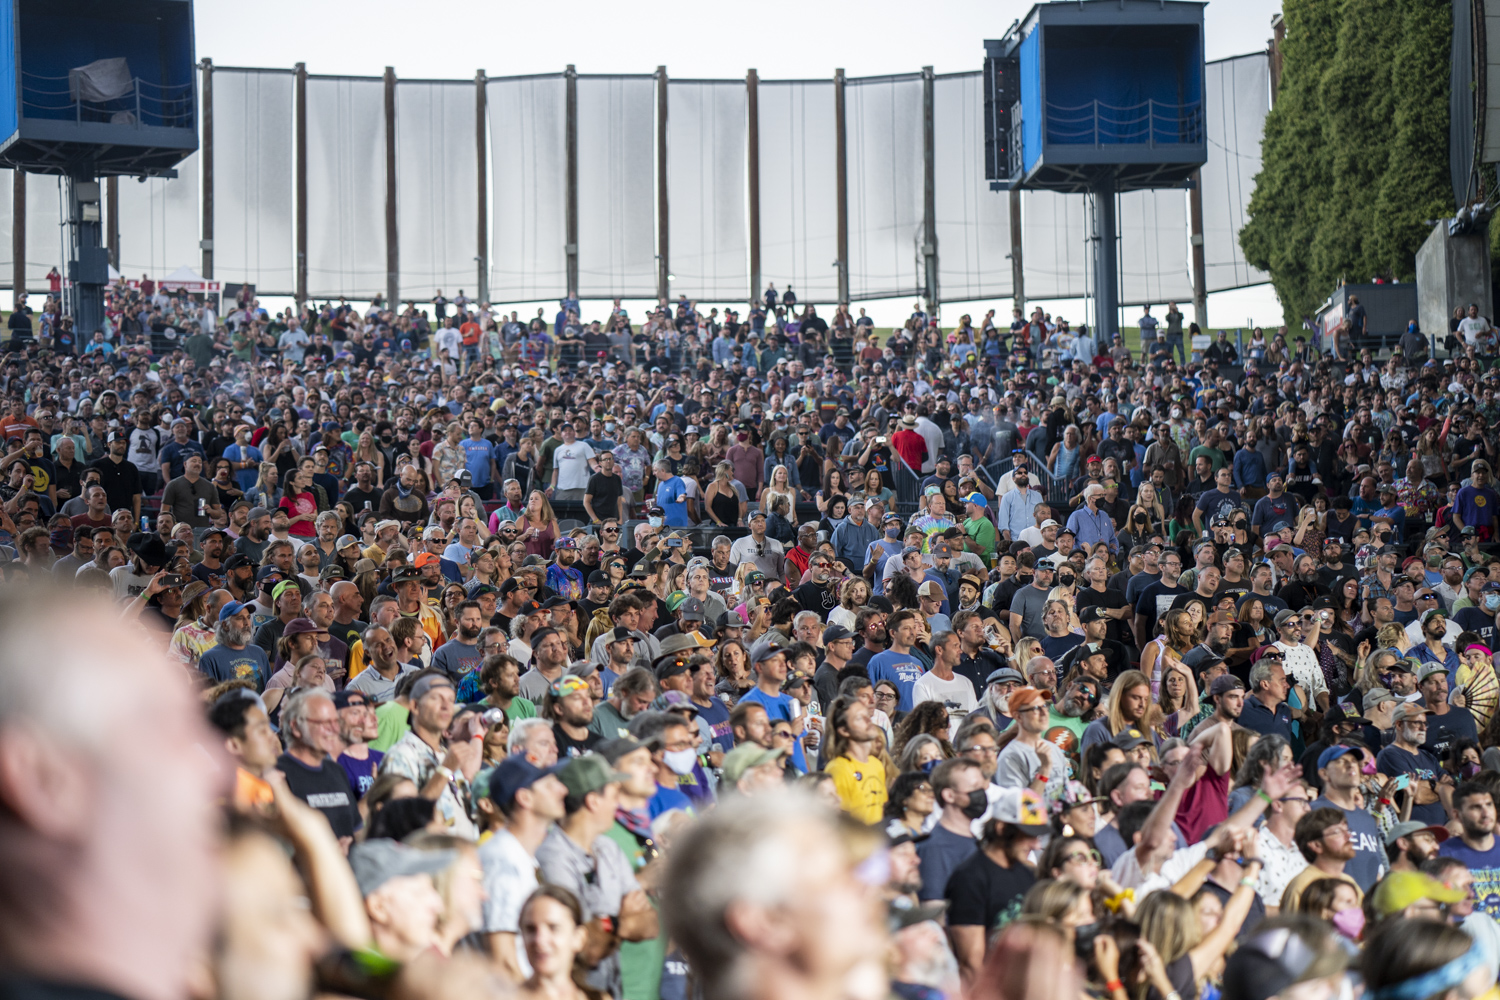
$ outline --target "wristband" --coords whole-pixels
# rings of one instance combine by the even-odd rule
[[[1257,881],[1248,877],[1242,877],[1239,883],[1240,886],[1253,888],[1257,885]]]
[[[438,773],[442,774],[445,780],[451,783],[455,780],[455,775],[453,771],[445,766],[440,765],[435,769]]]
[[[1272,804],[1273,800],[1269,794],[1263,789],[1257,789],[1254,796],[1263,799],[1268,805]]]
[[[1123,991],[1124,987],[1122,981],[1118,979],[1114,979],[1105,984],[1105,989],[1109,992]]]

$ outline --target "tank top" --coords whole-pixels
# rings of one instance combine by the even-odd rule
[[[718,492],[710,502],[710,506],[715,517],[725,525],[731,527],[736,525],[739,517],[739,502],[733,491],[725,492]]]

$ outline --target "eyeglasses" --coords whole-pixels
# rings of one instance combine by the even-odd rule
[[[1000,751],[997,746],[972,745],[961,752],[967,756],[976,754],[984,756],[998,756]]]
[[[1100,854],[1097,850],[1091,848],[1085,851],[1076,851],[1067,855],[1062,859],[1064,864],[1079,862],[1088,862],[1098,866],[1102,866],[1102,858]]]

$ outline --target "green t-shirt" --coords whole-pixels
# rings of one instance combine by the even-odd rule
[[[614,739],[627,734],[628,722],[612,703],[605,701],[595,707],[588,731],[596,733],[606,740]]]
[[[383,752],[387,751],[410,730],[409,718],[410,711],[393,700],[376,708],[375,712],[378,726],[378,737],[370,742],[370,747]]]
[[[1221,449],[1205,445],[1201,445],[1191,450],[1188,457],[1188,466],[1191,471],[1195,466],[1196,458],[1200,456],[1208,457],[1212,464],[1213,471],[1216,472],[1225,465],[1225,458],[1224,453]]]
[[[1080,717],[1069,717],[1059,714],[1054,706],[1049,706],[1049,729],[1053,727],[1063,727],[1074,733],[1080,744],[1087,724]]]
[[[980,548],[979,556],[988,563],[993,557],[997,548],[997,533],[994,523],[986,517],[981,517],[976,519],[966,519],[963,524],[966,534],[973,538]]]
[[[655,939],[637,942],[622,942],[620,949],[620,962],[623,1000],[659,1000],[662,971],[666,950],[665,930]],[[638,873],[647,863],[644,848],[635,836],[617,821],[604,835],[619,846],[631,863],[632,873]],[[657,905],[653,897],[652,906]]]

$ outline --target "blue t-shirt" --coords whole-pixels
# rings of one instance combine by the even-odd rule
[[[887,650],[871,657],[867,669],[872,684],[884,680],[896,683],[900,693],[898,711],[906,712],[913,708],[913,686],[925,671],[922,662],[911,653],[902,654],[892,650]]]
[[[494,458],[493,445],[487,440],[482,438],[477,441],[466,437],[459,443],[465,453],[466,467],[472,478],[472,487],[478,489],[487,486],[491,480],[491,464]]]
[[[1460,490],[1455,498],[1453,514],[1460,518],[1465,526],[1481,526],[1494,524],[1497,507],[1500,507],[1500,495],[1492,488],[1488,486],[1483,487],[1465,486]]]
[[[1418,782],[1434,782],[1445,773],[1438,760],[1422,749],[1413,754],[1392,744],[1381,749],[1376,759],[1377,770],[1380,774],[1392,775],[1411,774],[1410,781],[1413,786]],[[1410,817],[1427,825],[1445,826],[1448,816],[1440,800],[1425,804],[1413,804]]]
[[[927,839],[918,843],[917,848],[920,863],[921,887],[918,897],[923,901],[943,899],[948,881],[953,871],[977,850],[977,840],[956,834],[939,825],[935,827]]]
[[[792,697],[781,693],[773,698],[756,687],[741,697],[740,702],[748,701],[762,705],[772,723],[778,720],[792,721],[791,705]],[[801,739],[797,738],[793,742],[792,762],[801,773],[806,773],[807,767]]]
[[[677,809],[687,813],[693,812],[692,802],[687,795],[675,787],[665,786],[657,784],[655,793],[648,802],[648,810],[650,817],[654,819],[663,813],[673,809]]]
[[[1479,635],[1481,643],[1491,649],[1495,648],[1496,629],[1494,616],[1481,608],[1471,606],[1460,609],[1451,616],[1451,620],[1462,630],[1474,632]]]
[[[1344,813],[1357,857],[1345,863],[1344,872],[1356,881],[1363,892],[1368,893],[1375,884],[1386,861],[1386,855],[1382,838],[1375,820],[1366,810],[1345,810],[1326,798],[1319,798],[1311,803],[1311,809],[1334,808]]]
[[[224,457],[234,462],[249,461],[253,463],[249,468],[235,470],[234,475],[240,490],[251,490],[259,478],[259,464],[263,459],[263,454],[260,449],[252,445],[241,446],[237,444],[231,444],[223,452]]]
[[[366,760],[359,760],[345,754],[340,756],[337,761],[345,773],[357,797],[362,798],[368,791],[386,754],[370,748]]]
[[[665,524],[670,527],[686,527],[690,525],[686,509],[687,490],[684,481],[679,477],[674,476],[659,485],[656,494],[656,503],[663,508]]]
[[[729,710],[718,697],[710,697],[709,704],[705,706],[694,702],[698,710],[698,718],[708,726],[714,743],[726,752],[734,747],[735,742],[730,721]]]
[[[457,684],[469,675],[478,671],[482,664],[484,658],[477,643],[467,644],[454,639],[445,643],[434,652],[431,659],[431,666],[443,670]]]
[[[1460,837],[1451,837],[1438,847],[1438,856],[1457,858],[1471,871],[1473,878],[1473,889],[1476,908],[1486,913],[1493,918],[1500,918],[1500,839],[1496,839],[1489,851],[1480,851],[1470,848]]]
[[[199,671],[216,682],[244,679],[253,681],[257,691],[262,691],[270,673],[268,660],[265,651],[253,643],[240,650],[234,650],[222,645],[217,645],[205,652],[199,660]]]

